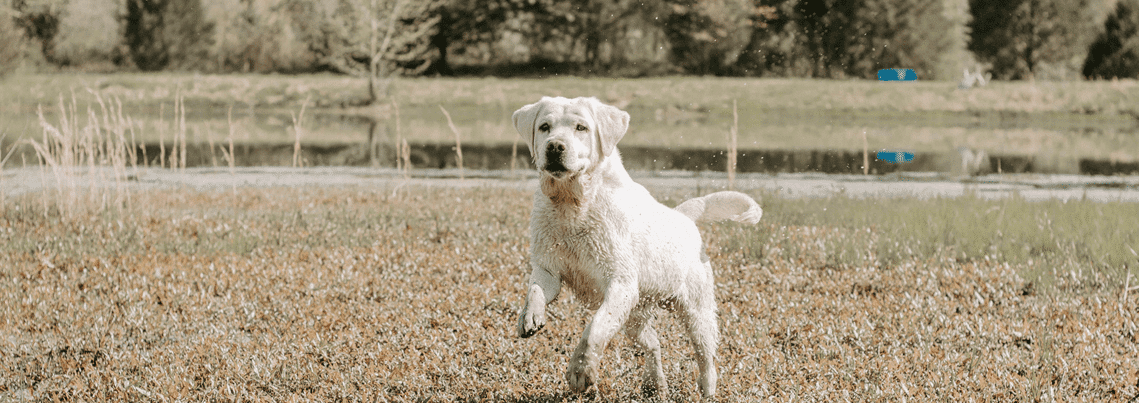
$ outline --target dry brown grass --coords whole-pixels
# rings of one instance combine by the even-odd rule
[[[627,340],[615,338],[602,361],[600,388],[581,396],[567,393],[563,376],[569,351],[579,338],[588,313],[567,294],[551,305],[548,327],[531,339],[518,339],[513,331],[526,275],[530,194],[513,189],[402,188],[397,190],[360,188],[246,189],[200,192],[161,190],[133,193],[136,208],[122,215],[109,210],[65,221],[43,210],[35,195],[11,196],[0,225],[0,401],[25,398],[52,401],[639,401],[639,361]],[[768,199],[768,213],[758,227],[728,224],[703,227],[716,272],[723,339],[719,351],[720,401],[1127,401],[1139,394],[1138,292],[1121,299],[1120,287],[1108,282],[1073,287],[1080,277],[1058,276],[1049,291],[1020,277],[1025,266],[983,258],[958,260],[936,254],[884,261],[871,256],[835,262],[830,247],[838,237],[880,238],[875,227],[798,225]],[[664,314],[660,323],[666,373],[674,391],[671,401],[696,401],[695,365],[677,323]]]

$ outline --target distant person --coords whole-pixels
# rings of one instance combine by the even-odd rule
[[[987,153],[982,150],[972,150],[967,147],[962,146],[957,148],[960,158],[960,174],[968,176],[974,176],[987,171],[989,167],[987,166],[988,158]]]
[[[983,75],[981,73],[981,69],[977,69],[977,71],[970,73],[969,69],[965,68],[963,72],[963,77],[958,86],[959,89],[969,89],[975,86],[986,86],[991,74],[987,73]]]

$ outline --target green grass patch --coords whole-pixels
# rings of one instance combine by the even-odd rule
[[[882,111],[998,111],[1032,113],[1047,112],[1112,115],[1137,111],[1135,102],[1139,97],[1139,84],[1134,81],[995,82],[988,86],[962,92],[952,82],[922,81],[907,83],[886,83],[869,80],[832,80],[675,77],[623,79],[561,77],[546,79],[439,78],[398,79],[392,84],[393,99],[403,105],[505,105],[512,110],[521,104],[533,102],[541,96],[596,96],[610,102],[649,107],[693,104],[707,106],[729,105],[734,98],[740,100],[740,106],[753,109],[782,109]],[[310,96],[317,107],[342,108],[360,104],[366,96],[366,80],[332,75],[212,75],[161,73],[142,74],[23,75],[11,77],[0,83],[10,105],[55,104],[60,94],[83,93],[88,88],[121,98],[126,103],[172,102],[177,94],[183,95],[188,104],[279,106],[296,110]]]

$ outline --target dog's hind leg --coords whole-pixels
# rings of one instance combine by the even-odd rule
[[[653,325],[654,314],[652,305],[638,305],[630,314],[629,319],[626,323],[625,334],[632,339],[637,347],[644,356],[644,366],[642,390],[645,396],[665,396],[669,393],[663,369],[659,339]]]
[[[679,316],[687,328],[690,341],[695,351],[698,368],[698,384],[701,390],[703,397],[708,398],[715,394],[717,379],[717,374],[715,366],[716,347],[719,336],[715,304],[711,291],[698,296],[696,301],[691,301],[679,310]]]

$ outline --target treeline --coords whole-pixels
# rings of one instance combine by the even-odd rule
[[[0,73],[23,66],[28,69],[71,69],[91,71],[312,72],[328,71],[370,77],[398,75],[533,75],[568,74],[614,76],[677,74],[774,77],[873,78],[879,68],[913,67],[923,79],[956,79],[966,70],[987,70],[997,79],[1062,79],[1139,76],[1139,0],[561,0],[11,0],[0,6]]]

